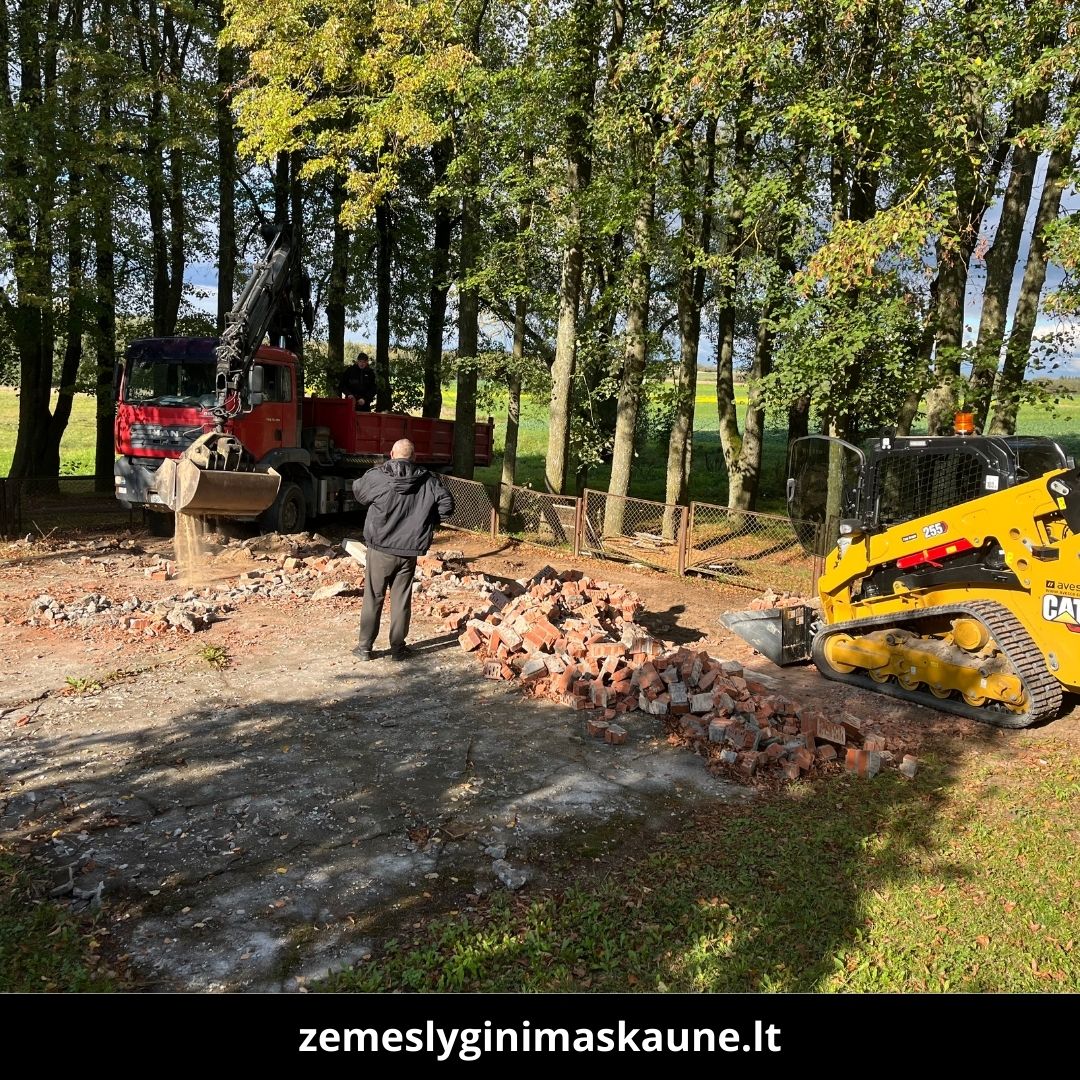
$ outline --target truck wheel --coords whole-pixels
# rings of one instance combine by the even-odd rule
[[[260,526],[264,532],[276,532],[280,534],[290,534],[302,531],[306,521],[306,504],[302,489],[295,483],[283,481],[274,503],[260,518]]]

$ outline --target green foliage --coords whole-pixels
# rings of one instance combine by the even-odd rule
[[[247,53],[249,78],[235,99],[244,135],[242,150],[268,163],[280,152],[305,151],[307,178],[334,169],[347,175],[347,199],[343,218],[354,226],[369,215],[376,204],[396,190],[409,155],[430,147],[451,130],[443,103],[465,93],[475,59],[461,39],[456,5],[440,0],[350,3],[343,0],[294,0],[268,5],[258,0],[227,0],[224,7],[227,22],[222,41]]]
[[[812,397],[825,425],[831,424],[848,433],[870,432],[894,422],[902,403],[921,374],[917,352],[920,330],[918,311],[909,295],[855,294],[822,294],[809,299],[783,320],[775,370],[762,381],[768,407],[784,412],[790,402],[804,395]]]

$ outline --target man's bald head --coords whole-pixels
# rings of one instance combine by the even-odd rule
[[[394,443],[390,455],[392,460],[412,460],[415,453],[415,448],[413,443],[407,439],[400,439]]]

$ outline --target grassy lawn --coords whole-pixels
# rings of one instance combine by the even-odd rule
[[[88,395],[77,395],[74,400],[72,416],[61,443],[61,475],[93,475],[94,466],[96,421],[95,416],[95,399]],[[6,476],[9,471],[14,450],[18,426],[18,400],[16,391],[8,387],[0,387],[0,476]]]
[[[691,481],[691,497],[698,500],[725,502],[727,483],[720,450],[715,388],[711,372],[700,373],[695,426],[695,455]],[[527,399],[523,402],[518,457],[518,482],[542,490],[547,444],[547,401]],[[1049,435],[1059,438],[1068,450],[1080,458],[1080,396],[1064,400],[1055,412],[1026,405],[1021,411],[1018,428],[1020,434]],[[94,400],[85,394],[76,398],[72,418],[62,444],[62,472],[66,475],[87,475],[93,472],[94,444]],[[767,431],[764,448],[762,509],[782,510],[786,451],[786,428],[773,427]],[[640,452],[632,477],[631,493],[643,498],[664,500],[667,446],[652,442]],[[0,477],[10,468],[17,427],[17,397],[11,388],[0,388]],[[501,455],[505,432],[506,408],[502,401],[496,410],[496,454]],[[501,456],[491,466],[477,470],[476,479],[496,484],[501,476]],[[606,491],[611,469],[605,466],[590,473],[589,486]],[[455,396],[453,385],[444,388],[444,416],[452,419]],[[737,387],[739,407],[746,406],[745,387]]]
[[[1080,835],[1080,755],[1075,746],[1036,733],[1001,739],[989,734],[982,745],[945,744],[910,783],[893,771],[870,782],[829,777],[762,798],[749,807],[700,810],[667,834],[634,844],[619,836],[611,853],[579,863],[570,885],[527,897],[497,896],[470,909],[423,920],[372,960],[332,978],[324,988],[342,991],[432,990],[537,991],[1031,992],[1080,990],[1080,873],[1074,856]]]
[[[117,979],[112,973],[103,971],[98,951],[100,943],[89,928],[82,925],[47,898],[41,884],[29,870],[25,860],[0,851],[0,993],[51,992],[99,992],[117,989]]]

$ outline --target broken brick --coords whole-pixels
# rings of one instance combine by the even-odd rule
[[[877,775],[881,768],[882,761],[880,753],[861,749],[849,748],[846,753],[845,767],[847,771],[861,777],[869,779]]]
[[[838,746],[845,746],[847,738],[845,729],[843,725],[819,718],[816,724],[814,734],[817,739],[832,743]]]

